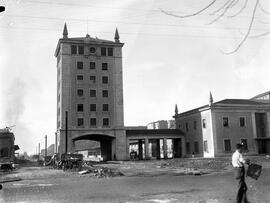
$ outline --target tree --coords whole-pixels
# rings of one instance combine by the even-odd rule
[[[256,14],[260,11],[265,15],[270,15],[270,12],[266,11],[264,4],[265,3],[267,3],[267,0],[255,0],[251,1],[247,0],[223,0],[223,2],[221,6],[217,4],[217,0],[211,0],[210,3],[209,3],[202,8],[198,10],[193,13],[182,15],[178,15],[172,12],[166,11],[161,9],[161,12],[166,13],[164,14],[179,18],[188,18],[200,15],[201,13],[212,11],[209,14],[213,16],[214,17],[212,21],[208,24],[212,24],[223,18],[227,17],[228,18],[236,18],[245,10],[249,8],[250,9],[251,7],[251,12],[248,26],[246,31],[243,35],[243,37],[238,44],[232,51],[228,52],[223,52],[226,54],[232,54],[238,51],[241,47],[246,41],[249,37],[255,38],[257,37],[261,37],[270,34],[270,32],[265,32],[258,35],[255,35],[251,36],[251,33],[253,29],[255,21],[256,21]],[[210,10],[213,9],[215,10]]]

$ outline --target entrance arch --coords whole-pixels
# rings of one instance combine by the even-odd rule
[[[98,141],[100,144],[101,157],[103,158],[103,161],[109,161],[114,159],[115,155],[115,149],[114,145],[115,141],[115,137],[105,134],[84,134],[86,135],[81,135],[77,136],[71,140],[74,142],[74,146],[75,144],[75,142],[81,140],[87,140]]]

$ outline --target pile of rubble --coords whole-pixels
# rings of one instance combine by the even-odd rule
[[[83,164],[82,169],[84,170],[79,171],[78,174],[81,175],[90,174],[98,178],[106,178],[111,177],[124,176],[124,174],[119,171],[118,170],[105,167],[96,165],[92,165],[86,162],[86,163]]]

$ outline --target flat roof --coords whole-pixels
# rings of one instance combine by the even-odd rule
[[[162,134],[166,134],[171,135],[169,134],[180,135],[185,135],[185,133],[178,129],[128,129],[130,130],[126,130],[126,135],[137,135],[144,134],[149,135]]]

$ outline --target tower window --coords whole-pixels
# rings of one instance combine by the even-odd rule
[[[92,84],[96,83],[96,76],[90,76],[90,81]]]
[[[84,119],[83,118],[79,118],[78,117],[77,122],[78,127],[83,127],[84,125]]]
[[[71,54],[77,54],[77,46],[75,45],[71,45]]]
[[[96,118],[90,118],[90,126],[96,126],[96,122],[97,124],[96,119]]]
[[[90,104],[90,111],[94,111],[95,113],[96,109],[96,104]]]
[[[83,80],[83,75],[77,75],[77,80]]]
[[[108,70],[108,63],[102,63],[102,70]]]
[[[91,54],[95,53],[96,52],[96,48],[94,47],[90,47],[90,49],[89,49]]]
[[[95,62],[90,62],[90,69],[95,69],[95,64],[96,66]]]
[[[90,97],[96,97],[96,90],[91,89],[90,92]]]
[[[102,83],[104,84],[108,84],[108,77],[107,76],[103,76],[102,79]]]
[[[79,112],[83,112],[83,104],[77,104],[77,111]]]
[[[109,126],[109,118],[103,118],[103,126]]]
[[[101,47],[101,56],[106,56],[107,55],[106,52],[106,48],[105,47]]]
[[[103,90],[102,92],[102,96],[106,98],[108,97],[108,90]]]
[[[108,48],[108,56],[113,56],[113,48]]]
[[[83,96],[83,89],[77,89],[77,96]]]
[[[84,54],[84,46],[79,46],[78,49],[79,54],[82,55]]]
[[[103,111],[108,111],[109,109],[109,105],[107,104],[103,104]]]
[[[77,64],[77,69],[83,69],[83,62],[82,61],[78,61]]]

